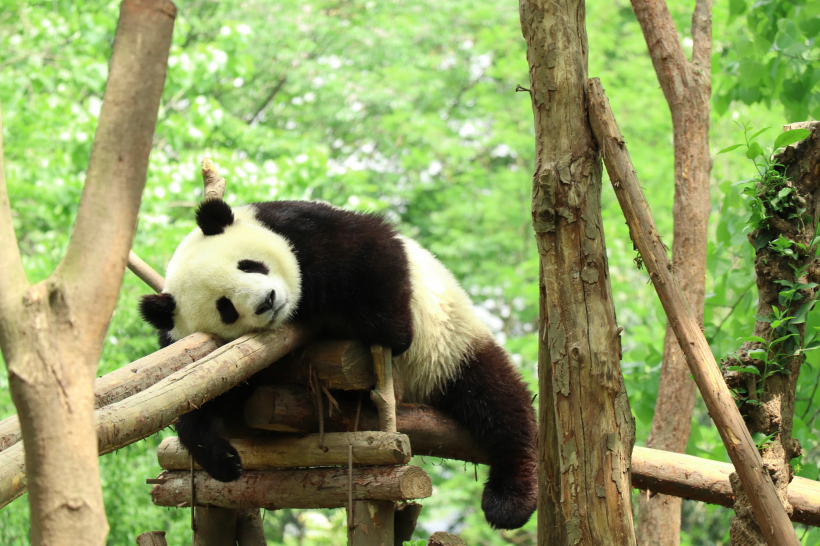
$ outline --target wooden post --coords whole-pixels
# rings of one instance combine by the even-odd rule
[[[395,507],[393,501],[354,501],[353,506],[353,526],[348,533],[348,546],[394,546],[394,523]]]
[[[395,397],[392,372],[392,350],[390,347],[378,346],[371,347],[376,377],[376,386],[371,392],[371,398],[376,405],[379,413],[381,428],[382,432],[396,432],[396,418]]]
[[[260,509],[254,508],[252,509],[243,509],[238,511],[237,530],[237,546],[267,546],[264,534],[263,522]]]
[[[196,529],[194,533],[193,546],[236,546],[237,534],[237,525],[238,511],[236,510],[214,507],[196,506]]]

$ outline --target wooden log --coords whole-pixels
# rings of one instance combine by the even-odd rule
[[[94,383],[95,397],[95,407],[99,408],[124,399],[151,386],[162,379],[210,353],[223,344],[212,335],[198,333],[187,337],[163,349],[148,355],[110,373],[96,379]],[[19,441],[21,437],[18,417],[14,415],[0,422],[0,452]]]
[[[374,386],[375,380],[372,357],[369,348],[357,340],[315,340],[303,349],[295,352],[284,359],[275,367],[270,367],[258,375],[256,379],[260,384],[271,384],[292,383],[307,384],[309,380],[309,373],[314,371],[320,380],[327,388],[337,390],[369,390]]]
[[[193,546],[236,546],[238,511],[215,507],[198,506],[196,509],[195,528],[193,535]]]
[[[735,470],[732,465],[687,455],[662,451],[643,447],[634,447],[632,462],[632,480],[634,488],[723,506],[731,508],[734,504],[734,495],[728,476]],[[794,522],[820,527],[820,483],[800,477],[794,477],[788,488],[789,501],[795,510],[790,519]]]
[[[237,546],[268,546],[264,534],[263,522],[260,509],[254,508],[252,509],[244,509],[238,511],[237,528]]]
[[[619,130],[599,79],[595,78],[588,81],[589,97],[589,118],[595,136],[599,143],[610,180],[625,216],[632,240],[639,250],[642,261],[658,294],[670,325],[674,331],[696,383],[752,505],[759,526],[768,545],[799,545],[798,541],[788,516],[778,497],[771,479],[765,469],[760,455],[726,385],[702,330],[674,276],[666,248],[660,239],[657,228],[627,152],[624,139]]]
[[[147,389],[122,401],[97,410],[95,414],[99,454],[103,455],[155,433],[171,424],[178,416],[200,406],[212,398],[228,390],[303,343],[312,333],[306,326],[288,325],[274,332],[265,332],[242,337],[222,347],[206,357],[187,366]],[[22,443],[0,452],[0,508],[24,492],[26,479]]]
[[[348,468],[313,468],[296,470],[253,470],[244,472],[237,481],[228,483],[217,482],[202,471],[195,472],[197,504],[235,509],[252,508],[265,508],[271,510],[285,508],[337,508],[346,506],[348,499]],[[429,497],[432,493],[432,482],[424,470],[416,466],[354,468],[353,473],[353,500],[369,500],[392,501],[411,500]],[[165,471],[159,476],[166,482],[152,486],[152,497],[154,504],[161,506],[190,506],[190,475],[188,471]]]
[[[348,533],[348,546],[394,546],[394,524],[395,506],[393,502],[385,501],[353,501],[353,524]]]
[[[341,432],[324,434],[324,450],[318,447],[318,434],[311,434],[300,437],[292,435],[273,437],[236,438],[231,440],[231,444],[236,448],[241,458],[243,470],[335,466],[343,466],[348,464],[348,447],[353,445],[353,463],[358,466],[376,466],[406,464],[411,460],[410,440],[405,434],[365,431],[363,432]],[[174,436],[163,440],[158,449],[158,461],[161,468],[168,470],[183,470],[189,467],[189,454]]]
[[[163,531],[155,531],[151,532],[146,532],[139,535],[136,540],[137,546],[167,546],[167,542],[165,537],[166,533]]]
[[[380,430],[387,432],[396,432],[396,400],[395,396],[392,371],[393,367],[392,358],[392,351],[390,347],[380,346],[373,346],[371,349],[376,377],[376,384],[370,395],[371,399],[376,405],[378,412],[380,424]]]

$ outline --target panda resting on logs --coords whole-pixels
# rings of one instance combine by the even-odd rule
[[[489,456],[490,468],[481,503],[486,519],[493,527],[511,529],[523,526],[536,508],[537,475],[536,432],[532,396],[506,353],[475,314],[470,300],[451,273],[430,253],[399,233],[379,215],[355,213],[317,202],[292,201],[264,202],[231,209],[223,200],[206,200],[195,213],[198,227],[181,242],[168,265],[164,292],[143,297],[140,306],[142,317],[160,331],[160,344],[164,347],[195,332],[208,332],[229,341],[251,332],[274,329],[291,320],[320,321],[324,318],[342,319],[353,336],[366,344],[390,346],[395,359],[394,372],[403,386],[403,401],[429,404],[442,411],[470,431]],[[236,450],[216,432],[216,425],[230,392],[179,418],[176,426],[179,438],[194,459],[212,478],[227,482],[240,478],[241,464]]]

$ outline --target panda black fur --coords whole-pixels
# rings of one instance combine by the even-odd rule
[[[326,317],[340,318],[363,343],[391,346],[395,358],[395,370],[403,384],[403,401],[432,404],[470,430],[489,455],[490,469],[481,504],[489,523],[497,528],[517,528],[526,523],[536,507],[536,430],[531,395],[505,352],[473,312],[471,302],[450,272],[415,242],[398,234],[381,216],[347,211],[321,203],[297,201],[264,202],[232,209],[221,200],[208,200],[199,207],[196,217],[199,227],[183,240],[169,263],[164,293],[144,297],[139,308],[145,320],[159,329],[162,347],[200,330],[231,340],[249,332],[275,328],[291,320],[316,321]],[[214,429],[226,404],[239,404],[245,395],[241,387],[179,418],[176,428],[181,442],[212,477],[225,482],[238,479],[242,467],[235,449]]]

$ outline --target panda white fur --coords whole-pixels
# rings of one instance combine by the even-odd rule
[[[274,329],[291,320],[341,320],[354,336],[366,343],[391,346],[405,401],[431,404],[445,412],[470,431],[489,454],[490,470],[481,505],[490,524],[498,528],[518,528],[527,521],[536,507],[536,432],[531,395],[507,356],[475,314],[470,300],[451,273],[430,253],[408,238],[401,236],[381,216],[355,213],[317,202],[289,201],[258,203],[233,209],[219,199],[202,203],[196,215],[198,227],[181,242],[168,265],[164,293],[143,297],[140,308],[144,319],[160,330],[160,342],[164,346],[200,330],[231,340],[253,331]],[[217,480],[234,481],[242,470],[235,450],[214,429],[224,405],[210,403],[181,417],[176,427],[181,441],[201,466]]]

